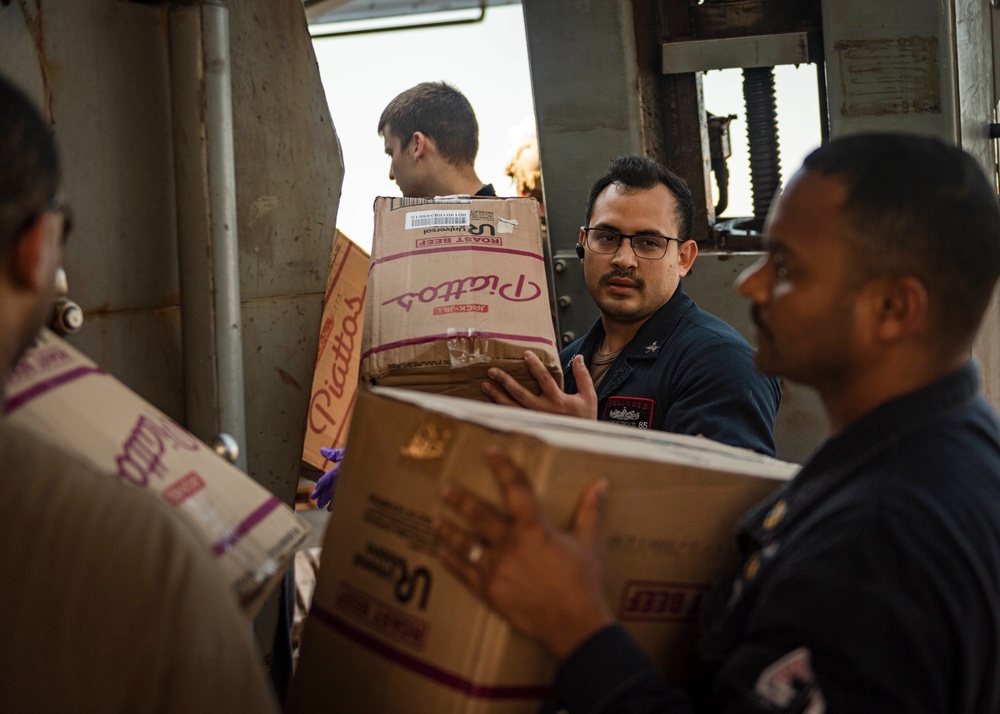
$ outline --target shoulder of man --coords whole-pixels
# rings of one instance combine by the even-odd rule
[[[703,330],[706,339],[717,338],[724,342],[734,344],[746,349],[752,355],[752,347],[747,339],[725,320],[699,307],[693,300],[690,308],[684,312],[682,319],[690,324]]]
[[[192,712],[274,712],[276,708],[245,620],[216,563],[183,520],[155,495],[117,481],[113,476],[18,427],[0,422],[0,462],[5,472],[0,480],[0,580],[19,585],[0,594],[0,611],[6,612],[2,639],[18,657],[0,655],[0,704],[8,695],[36,701],[35,710],[94,710]],[[31,682],[58,681],[59,687],[37,688]]]

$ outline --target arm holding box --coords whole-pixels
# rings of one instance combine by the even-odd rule
[[[572,532],[560,531],[545,517],[527,479],[506,454],[493,449],[486,454],[502,492],[509,516],[463,489],[449,484],[441,497],[475,529],[473,533],[439,518],[432,527],[441,544],[440,557],[448,569],[517,629],[541,642],[563,662],[555,683],[562,705],[569,705],[569,712],[693,712],[685,694],[666,685],[649,659],[615,620],[602,594],[599,551],[607,483],[603,478],[586,487],[576,512]]]
[[[576,357],[571,365],[578,388],[578,393],[567,394],[556,382],[535,353],[529,350],[525,352],[525,364],[540,387],[540,394],[536,395],[525,389],[511,376],[497,367],[489,370],[488,375],[491,381],[482,383],[482,390],[494,403],[510,406],[518,406],[538,411],[582,417],[593,420],[597,420],[597,397],[595,388],[582,356]]]
[[[513,626],[544,644],[559,657],[564,657],[590,636],[614,621],[602,595],[598,554],[603,507],[607,485],[603,479],[589,485],[581,498],[572,533],[562,531],[554,526],[545,515],[523,473],[515,467],[506,454],[490,449],[486,455],[502,492],[509,517],[466,490],[450,484],[445,487],[441,498],[475,528],[471,533],[447,521],[437,520],[434,525],[435,533],[441,542],[440,556],[445,565],[468,587],[509,620]]]

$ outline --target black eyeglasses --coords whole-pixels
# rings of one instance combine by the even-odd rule
[[[46,210],[57,213],[61,213],[63,217],[62,240],[64,246],[72,231],[73,225],[73,215],[69,204],[66,200],[64,194],[59,191],[50,201],[46,206]]]
[[[620,247],[623,239],[627,238],[636,257],[647,260],[658,260],[664,258],[670,240],[683,244],[683,239],[662,236],[653,234],[639,234],[633,235],[623,234],[607,228],[583,227],[586,235],[586,244],[591,251],[601,254],[615,254]]]

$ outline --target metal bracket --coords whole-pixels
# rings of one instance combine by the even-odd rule
[[[781,34],[702,40],[688,40],[665,43],[662,47],[662,67],[664,75],[723,69],[763,67],[814,62],[821,57],[822,43],[817,32],[793,32]]]
[[[434,21],[423,23],[404,24],[388,26],[382,26],[352,30],[310,33],[312,40],[320,39],[405,30],[437,28],[458,25],[475,24],[483,22],[486,15],[488,0],[479,0],[479,14],[475,17],[441,21]]]

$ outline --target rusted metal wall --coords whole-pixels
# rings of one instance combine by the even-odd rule
[[[71,340],[123,381],[176,419],[183,421],[183,405],[173,143],[171,126],[169,5],[90,0],[58,5],[26,0],[0,7],[0,70],[23,86],[44,107],[63,153],[66,192],[74,206],[77,229],[65,259],[72,294],[87,314],[84,329]],[[289,502],[294,492],[317,339],[317,329],[343,173],[340,152],[299,0],[245,0],[230,5],[239,249],[247,399],[249,473]]]
[[[171,120],[169,4],[90,0],[61,3],[20,0],[0,6],[0,71],[24,87],[44,109],[63,154],[66,193],[74,208],[76,227],[64,258],[72,296],[86,312],[84,328],[70,340],[122,381],[178,421],[185,422],[173,137]],[[295,496],[321,309],[343,174],[340,149],[320,79],[300,0],[243,0],[229,4],[243,351],[246,399],[248,473],[288,503]],[[258,636],[267,652],[274,629],[273,606],[258,620]]]

